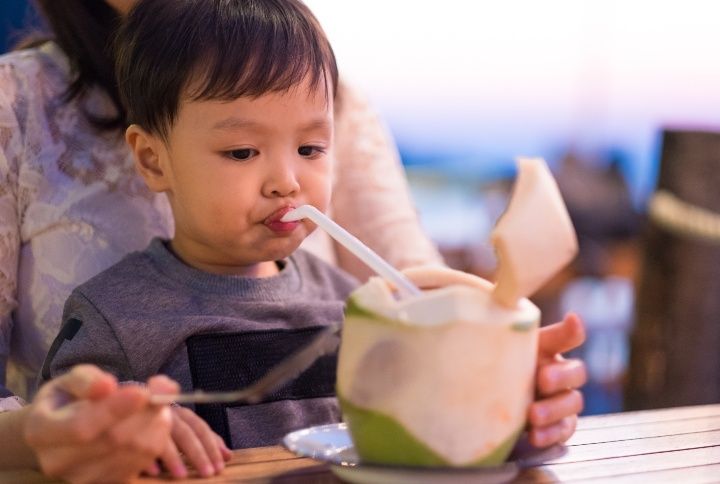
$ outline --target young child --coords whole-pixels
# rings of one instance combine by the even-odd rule
[[[182,389],[234,389],[250,383],[328,324],[342,321],[345,300],[358,281],[297,247],[314,228],[310,222],[281,222],[282,215],[298,205],[311,204],[325,211],[330,197],[334,94],[338,74],[333,52],[317,21],[303,4],[295,0],[143,0],[129,15],[117,38],[117,79],[131,125],[125,134],[138,168],[151,190],[167,193],[174,216],[175,234],[171,240],[154,240],[144,252],[134,253],[76,289],[65,304],[63,328],[47,356],[41,379],[54,378],[79,362],[93,362],[124,381],[143,381],[160,372],[179,382]],[[335,399],[332,362],[326,361],[259,405],[209,406],[204,415],[234,448],[276,444],[286,432],[303,426],[338,421],[340,417]]]

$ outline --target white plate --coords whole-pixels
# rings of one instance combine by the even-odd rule
[[[488,484],[506,482],[513,479],[521,469],[537,465],[564,455],[566,450],[564,446],[558,445],[543,450],[535,449],[522,442],[516,447],[507,463],[498,466],[478,468],[431,468],[383,465],[362,463],[355,452],[351,438],[344,423],[339,423],[312,427],[289,433],[283,439],[284,446],[299,456],[306,457],[330,464],[332,472],[345,481],[360,484],[412,484],[432,483],[443,484],[459,484],[473,482]]]

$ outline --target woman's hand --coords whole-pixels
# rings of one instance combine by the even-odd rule
[[[578,415],[583,407],[582,394],[577,390],[586,382],[587,376],[585,366],[582,361],[574,359],[564,359],[560,354],[581,346],[585,339],[585,333],[582,322],[576,314],[569,314],[560,322],[541,328],[539,333],[537,374],[536,381],[537,399],[529,408],[529,439],[531,444],[537,447],[545,447],[568,440],[575,430]]]
[[[43,385],[30,406],[24,430],[25,439],[36,455],[39,466],[46,475],[74,483],[103,482],[124,482],[138,475],[144,469],[151,469],[170,441],[171,412],[169,407],[151,405],[149,399],[151,391],[162,393],[177,393],[177,385],[164,377],[155,377],[149,382],[150,390],[134,385],[119,387],[114,377],[91,365],[79,365],[67,373]]]

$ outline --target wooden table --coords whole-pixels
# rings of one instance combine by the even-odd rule
[[[535,483],[566,482],[613,482],[650,484],[658,482],[699,483],[720,483],[720,404],[582,417],[577,432],[567,444],[567,454],[541,466],[524,470],[514,482]],[[260,483],[267,482],[287,484],[320,484],[341,483],[326,466],[305,458],[299,458],[279,446],[236,451],[231,461],[222,476],[204,480],[197,479],[173,482],[197,483],[246,482]],[[0,473],[0,482],[46,482],[35,473]],[[160,479],[138,479],[135,484],[150,484],[168,481]]]

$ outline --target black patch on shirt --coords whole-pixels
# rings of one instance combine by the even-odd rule
[[[192,384],[195,389],[209,392],[238,390],[252,384],[283,359],[310,342],[325,327],[313,327],[298,329],[282,329],[233,333],[200,334],[192,336],[186,340]],[[320,357],[312,366],[293,380],[265,396],[262,402],[330,397],[335,396],[337,353]],[[196,404],[196,411],[230,446],[230,435],[225,408],[245,406],[247,402],[224,404]]]

